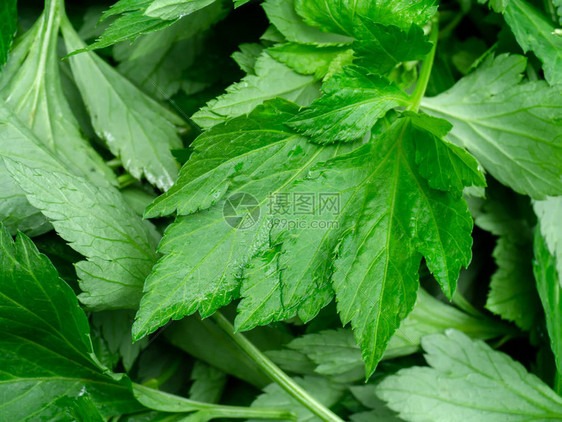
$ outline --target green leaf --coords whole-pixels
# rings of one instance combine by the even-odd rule
[[[215,2],[217,0],[154,0],[143,13],[148,16],[165,20],[173,20],[181,18],[204,8]]]
[[[371,73],[367,69],[354,66],[346,66],[341,73],[335,75],[322,85],[323,96],[314,102],[289,121],[289,126],[309,137],[314,141],[322,144],[340,141],[351,141],[359,139],[367,133],[379,118],[392,108],[409,104],[409,96],[393,83],[384,77]]]
[[[299,137],[285,128],[284,122],[296,114],[298,108],[288,102],[275,100],[257,108],[247,117],[242,117],[214,127],[197,138],[192,145],[193,151],[187,163],[182,167],[178,179],[172,188],[147,207],[144,217],[152,218],[171,214],[176,211],[180,215],[185,215],[209,208],[223,197],[231,184],[235,184],[235,178],[239,172],[248,173],[254,168],[259,170],[263,154],[273,154],[283,148],[288,143],[294,142]],[[231,142],[233,138],[240,140],[235,143]]]
[[[556,269],[557,264],[556,260],[549,251],[539,230],[536,233],[534,247],[534,271],[536,284],[545,314],[547,330],[550,340],[550,345],[555,358],[555,361],[559,376],[562,374],[562,308],[560,280],[560,276]]]
[[[36,236],[44,233],[52,229],[52,227],[41,213],[34,207],[29,202],[26,198],[25,194],[11,177],[2,160],[0,160],[0,221],[11,234],[15,235],[17,231],[21,231],[30,236]]]
[[[416,131],[408,118],[401,118],[366,145],[347,155],[336,158],[316,168],[308,183],[304,183],[301,190],[310,192],[332,190],[339,192],[342,216],[327,230],[303,230],[289,235],[280,259],[279,268],[283,268],[280,283],[283,310],[298,309],[309,316],[316,305],[303,302],[305,298],[330,294],[331,289],[324,293],[326,281],[333,270],[332,284],[338,303],[338,310],[343,323],[351,323],[366,362],[366,373],[371,374],[382,355],[392,334],[414,305],[418,281],[417,274],[421,253],[447,295],[452,295],[461,265],[467,266],[470,261],[471,231],[472,223],[464,202],[452,195],[431,189],[423,177],[418,174],[414,158]],[[330,237],[340,238],[333,269],[322,261],[330,249],[320,239]],[[340,235],[334,235],[334,226],[340,231]],[[416,227],[408,222],[416,220]]]
[[[407,31],[393,25],[385,25],[371,22],[364,20],[363,24],[356,29],[362,31],[361,40],[353,42],[353,47],[359,59],[356,63],[368,69],[374,73],[385,74],[391,71],[398,63],[417,60],[422,60],[431,48],[431,44],[419,26],[412,24]]]
[[[38,252],[32,241],[23,234],[18,234],[15,243],[5,229],[0,228],[0,261],[2,269],[0,276],[0,363],[2,370],[0,377],[0,394],[3,403],[2,416],[9,420],[73,420],[70,416],[64,417],[65,405],[57,400],[63,396],[77,397],[87,392],[98,410],[106,418],[143,409],[132,397],[125,378],[107,373],[105,368],[100,367],[92,352],[87,318],[79,306],[73,291],[59,276],[50,261]]]
[[[333,43],[350,42],[352,38],[336,34],[329,34],[321,31],[304,23],[301,17],[295,12],[295,0],[267,0],[263,3],[263,7],[269,20],[288,41],[302,43]]]
[[[195,315],[184,319],[167,327],[163,334],[169,343],[192,356],[226,373],[242,380],[260,389],[272,382],[255,364],[253,360],[231,341],[230,337],[209,318],[202,320]],[[271,339],[271,330],[264,332]],[[247,334],[255,334],[259,329]],[[198,341],[192,341],[196,337]]]
[[[562,84],[562,36],[555,32],[555,28],[551,21],[544,16],[531,5],[524,1],[518,0],[510,0],[505,7],[504,14],[505,19],[522,49],[526,52],[531,51],[540,59],[543,64],[544,74],[546,79],[551,85]]]
[[[559,135],[559,127],[562,120],[562,109],[559,99],[562,92],[560,87],[550,87],[543,81],[520,83],[527,61],[521,56],[500,55],[494,58],[490,57],[475,71],[462,79],[454,86],[443,94],[422,100],[422,109],[430,114],[447,119],[454,125],[449,135],[450,140],[467,148],[489,173],[501,182],[518,192],[540,199],[548,195],[562,194],[562,139]]]
[[[285,391],[277,384],[270,384],[265,388],[263,393],[252,403],[252,407],[259,408],[273,408],[286,410],[297,415],[296,422],[320,422],[323,420],[316,416],[306,407]],[[310,377],[298,378],[294,380],[322,404],[328,407],[333,406],[340,398],[342,394],[342,388],[336,384],[328,382],[325,378],[308,376]],[[264,422],[264,419],[252,419],[248,422]]]
[[[377,394],[382,399],[406,421],[422,421],[449,422],[475,420],[484,422],[504,420],[508,421],[552,420],[562,418],[562,399],[536,376],[530,373],[519,363],[511,359],[508,355],[494,350],[481,341],[474,341],[459,331],[449,330],[445,333],[425,337],[421,342],[426,354],[426,359],[431,367],[415,367],[401,370],[397,374],[386,378],[377,388]]]
[[[534,207],[539,220],[539,225],[535,233],[534,250],[534,271],[537,288],[545,314],[547,330],[550,338],[550,343],[554,356],[559,376],[562,376],[562,303],[561,299],[562,291],[562,279],[560,275],[562,266],[561,255],[562,238],[561,234],[560,213],[562,206],[562,197],[558,197],[535,202]]]
[[[534,201],[534,209],[541,224],[541,233],[545,241],[549,251],[554,257],[556,261],[556,267],[559,274],[562,274],[562,225],[560,220],[560,216],[562,212],[562,197],[552,197],[541,201]]]
[[[364,365],[359,347],[356,343],[351,330],[342,328],[335,330],[327,330],[316,333],[303,335],[290,342],[287,346],[290,350],[297,351],[308,358],[313,363],[314,371],[318,374],[328,376],[337,382],[348,383],[364,379],[365,372]]]
[[[285,64],[297,72],[306,75],[315,75],[316,79],[321,79],[337,70],[332,68],[334,63],[340,68],[345,64],[350,64],[352,59],[353,53],[348,46],[339,44],[335,45],[329,44],[324,45],[291,43],[287,43],[274,46],[267,50],[270,55],[277,60]]]
[[[168,189],[177,177],[178,165],[171,153],[170,149],[183,147],[174,125],[183,125],[182,120],[148,97],[94,53],[86,52],[69,58],[74,78],[92,118],[92,124],[98,136],[105,141],[113,154],[120,157],[126,170],[134,177],[139,179],[144,175],[151,183],[164,190]],[[64,20],[62,28],[67,49],[71,51],[85,46],[68,21]]]
[[[403,419],[398,418],[397,414],[387,407],[384,402],[377,397],[375,393],[375,386],[367,384],[369,385],[351,386],[349,389],[352,394],[362,405],[368,409],[374,409],[370,412],[364,412],[352,415],[350,420],[353,422],[369,422],[373,421],[382,422],[401,422]]]
[[[25,192],[30,203],[41,211],[51,222],[60,236],[68,242],[72,248],[89,259],[75,264],[83,292],[80,296],[81,301],[90,308],[103,309],[137,308],[144,280],[156,260],[154,236],[150,228],[131,210],[117,190],[110,186],[97,186],[83,178],[70,172],[64,163],[47,150],[33,134],[2,104],[0,108],[0,153],[10,174]]]
[[[316,162],[330,158],[339,150],[334,147],[318,147],[286,129],[284,123],[298,111],[296,106],[281,100],[276,100],[257,108],[247,117],[240,117],[207,131],[194,141],[192,158],[184,166],[174,187],[148,207],[146,216],[166,215],[177,209],[179,215],[192,213],[198,210],[205,210],[191,215],[181,216],[168,228],[158,250],[166,255],[158,263],[153,274],[145,282],[145,292],[133,331],[137,340],[165,323],[171,318],[178,319],[199,310],[201,315],[208,316],[238,296],[239,279],[242,269],[259,249],[267,247],[269,226],[266,210],[270,197],[299,177],[304,177],[309,168]],[[238,207],[241,201],[250,201],[241,205],[246,210],[239,218],[229,212],[231,206]],[[229,190],[227,200],[220,200]],[[264,156],[268,157],[264,164]]]
[[[421,253],[448,297],[454,292],[459,270],[470,262],[472,220],[460,195],[433,190],[417,170],[414,141],[419,130],[410,117],[399,118],[369,143],[346,155],[343,146],[318,148],[282,127],[296,111],[294,106],[277,101],[255,111],[247,118],[240,118],[206,132],[195,141],[192,159],[183,167],[178,184],[146,210],[148,216],[168,214],[176,210],[181,214],[197,213],[179,217],[168,229],[159,249],[165,254],[145,284],[145,292],[133,331],[136,339],[146,335],[173,318],[177,319],[199,310],[206,317],[239,296],[243,296],[236,321],[237,328],[247,330],[257,325],[298,315],[307,322],[331,300],[335,289],[342,323],[351,321],[367,361],[367,374],[373,371],[395,329],[412,308],[415,301]],[[315,205],[315,214],[303,215],[304,228],[279,225],[275,220],[271,198],[278,194],[335,195],[341,206],[331,217],[318,212],[320,203]],[[231,221],[230,206],[235,207],[246,200],[244,213]],[[316,168],[309,174],[312,165],[326,160]],[[219,201],[228,191],[228,201]],[[336,254],[335,264],[329,257]],[[298,181],[308,174],[307,181]]]
[[[192,384],[189,391],[189,398],[196,401],[211,403],[216,403],[219,401],[226,383],[228,381],[225,373],[211,366],[205,364],[200,361],[196,361],[191,374]]]
[[[416,160],[420,174],[425,177],[432,188],[440,190],[462,192],[465,186],[477,186],[482,187],[486,186],[485,177],[479,169],[477,161],[464,149],[443,139],[451,129],[452,125],[444,120],[421,114],[407,113],[418,128],[422,128],[427,130],[418,130],[416,134]]]
[[[132,342],[131,329],[134,314],[129,311],[118,310],[116,311],[109,311],[97,312],[92,315],[91,320],[92,326],[99,329],[107,345],[108,350],[111,354],[116,355],[122,359],[124,369],[129,372],[140,353],[147,345],[147,341]]]
[[[76,420],[83,422],[105,422],[105,420],[96,407],[89,395],[82,395],[75,398],[71,398],[66,396],[58,400],[61,406],[66,406],[66,412]]]
[[[143,187],[131,186],[124,188],[120,191],[130,208],[134,210],[137,215],[143,216],[145,210],[148,205],[153,202],[156,197],[156,195],[152,189]]]
[[[292,194],[327,193],[338,196],[339,210],[335,216],[323,215],[318,204],[314,209],[314,215],[304,215],[298,220],[303,230],[274,224],[272,235],[273,244],[282,244],[276,261],[257,256],[251,264],[241,289],[242,297],[236,324],[239,329],[249,329],[256,325],[291,317],[296,313],[306,322],[331,300],[333,286],[338,300],[338,308],[343,324],[351,321],[367,362],[367,374],[371,373],[381,356],[391,335],[413,306],[417,284],[417,273],[420,257],[415,250],[424,254],[429,265],[447,294],[452,294],[460,266],[470,262],[470,234],[472,223],[463,201],[445,193],[434,191],[417,172],[414,160],[414,130],[408,118],[396,120],[382,135],[357,150],[318,166],[304,183],[297,182]],[[378,312],[384,316],[379,325],[374,321]],[[414,217],[418,222],[416,228],[406,222]],[[328,257],[335,253],[334,264]],[[397,291],[401,282],[405,287]]]
[[[8,0],[1,3],[0,6],[0,67],[6,62],[13,38],[17,29],[17,0]]]
[[[532,250],[529,244],[520,245],[508,237],[499,237],[493,254],[498,270],[493,274],[490,285],[490,289],[486,303],[486,308],[492,312],[499,315],[506,320],[513,321],[524,330],[529,330],[535,322],[538,307],[536,293],[533,283],[531,264],[529,256],[532,256]]]
[[[249,2],[251,0],[234,0],[234,7],[237,8]]]
[[[491,277],[490,288],[486,303],[487,309],[507,320],[515,322],[522,330],[530,330],[538,321],[540,305],[533,277],[531,261],[534,217],[528,198],[520,196],[495,182],[491,184],[486,191],[486,198],[478,208],[472,210],[475,222],[479,227],[499,237],[492,255],[498,268]]]
[[[155,0],[118,0],[115,4],[111,5],[109,10],[104,11],[102,17],[98,20],[101,22],[110,17],[129,12],[133,12],[141,9],[144,10]]]
[[[307,105],[318,96],[318,88],[313,77],[298,74],[285,65],[277,61],[265,52],[256,60],[255,75],[248,75],[239,82],[234,84],[227,88],[226,93],[212,100],[192,116],[193,121],[203,128],[208,128],[232,118],[249,113],[258,105],[265,101],[276,97],[280,97],[295,102],[300,105]]]
[[[167,412],[191,412],[200,410],[213,406],[201,403],[165,392],[143,386],[144,385],[134,384],[133,387],[134,394],[138,401],[150,409],[159,410]]]
[[[85,51],[90,51],[107,47],[117,43],[129,40],[134,41],[141,35],[161,30],[173,25],[178,20],[166,20],[145,15],[144,13],[153,0],[120,0],[104,13],[100,21],[112,16],[121,15],[116,19],[111,24],[95,42],[85,48],[73,51],[71,54],[76,54]]]
[[[393,359],[397,357],[410,355],[419,351],[422,338],[427,335],[441,333],[450,328],[458,329],[474,338],[489,339],[506,333],[506,328],[489,320],[474,317],[461,311],[434,298],[424,290],[420,288],[413,311],[403,321],[388,343],[382,359]],[[346,383],[364,380],[365,372],[364,364],[359,346],[355,342],[352,331],[348,329],[337,330],[327,330],[312,334],[307,334],[292,341],[287,345],[289,349],[309,358],[316,366],[313,372],[330,377],[336,381]]]
[[[393,412],[388,409],[384,408],[380,409],[371,411],[356,413],[350,416],[350,420],[353,422],[371,422],[376,420],[378,422],[402,422],[403,420],[395,416],[394,412]]]
[[[387,25],[393,25],[407,30],[412,24],[423,25],[436,13],[437,9],[433,0],[378,0],[374,1],[368,0],[344,0],[337,2],[330,2],[322,0],[295,0],[295,10],[304,20],[308,24],[319,28],[323,31],[336,33],[353,37],[358,35],[355,30],[362,25],[362,18],[366,18],[376,23]]]
[[[478,0],[478,3],[482,4],[489,3],[489,7],[493,10],[498,13],[503,13],[506,7],[510,0]]]
[[[33,26],[23,37],[12,53],[10,59],[0,76],[0,96],[5,100],[5,104],[23,121],[48,148],[64,160],[66,166],[76,173],[99,185],[116,184],[114,173],[105,165],[102,159],[83,137],[76,120],[62,90],[57,53],[58,31],[61,17],[60,2],[56,0],[49,0],[43,13]]]
[[[121,43],[114,47],[114,58],[119,62],[118,71],[155,99],[166,100],[178,92],[185,83],[185,72],[189,67],[194,65],[203,46],[204,37],[199,35],[206,31],[215,23],[225,17],[228,11],[224,1],[218,1],[183,18],[173,25],[160,31],[139,36],[133,44]]]
[[[240,51],[237,51],[232,54],[232,57],[236,62],[239,66],[245,73],[255,75],[255,65],[258,58],[263,52],[264,48],[261,44],[253,43],[243,43],[238,46]]]

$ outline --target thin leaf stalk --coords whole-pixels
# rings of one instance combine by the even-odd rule
[[[432,44],[432,48],[423,61],[418,80],[414,91],[411,97],[411,102],[407,109],[416,112],[418,111],[422,100],[425,94],[431,73],[435,56],[439,35],[439,22],[437,16],[432,20],[429,40]]]
[[[271,420],[288,420],[295,421],[296,417],[294,413],[290,411],[278,409],[260,408],[237,406],[233,406],[201,402],[192,400],[166,393],[168,396],[173,397],[180,402],[183,408],[174,410],[178,412],[185,413],[198,412],[204,414],[207,420],[218,418],[249,419],[253,418]],[[151,391],[151,387],[140,384],[132,383],[133,392]],[[157,406],[154,410],[165,410]],[[165,411],[171,411],[170,409]]]
[[[319,402],[285,373],[266,356],[243,335],[236,332],[231,323],[221,314],[218,312],[213,315],[213,318],[219,326],[257,365],[272,381],[276,383],[288,393],[323,421],[328,422],[343,422],[343,420]]]

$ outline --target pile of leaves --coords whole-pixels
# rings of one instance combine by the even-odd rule
[[[116,3],[2,0],[0,12],[0,419],[12,421],[140,421],[278,420],[304,422],[435,421],[562,421],[562,1],[506,0],[120,0]]]

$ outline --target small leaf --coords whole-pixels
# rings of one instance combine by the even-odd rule
[[[342,72],[335,75],[322,85],[323,95],[288,122],[289,126],[309,137],[314,141],[322,144],[340,141],[351,141],[359,139],[369,131],[379,118],[392,108],[409,103],[409,97],[397,86],[384,77],[371,73],[366,69],[354,66],[346,66]]]
[[[374,73],[385,74],[389,72],[399,63],[417,60],[421,60],[429,53],[431,46],[419,25],[412,24],[407,31],[393,25],[387,25],[371,22],[365,18],[362,23],[355,31],[361,31],[360,40],[353,43],[353,48],[359,58],[356,64],[365,67]]]
[[[431,367],[416,367],[400,370],[397,374],[385,378],[377,388],[377,395],[404,420],[414,422],[431,420],[437,422],[463,422],[469,420],[476,420],[484,422],[495,422],[500,420],[519,421],[561,419],[562,415],[562,399],[536,376],[526,371],[524,367],[504,353],[494,350],[482,341],[474,341],[461,332],[451,329],[445,333],[425,337],[422,341],[426,359]]]
[[[339,67],[351,63],[353,53],[349,47],[345,45],[326,45],[308,44],[287,43],[274,46],[267,50],[270,55],[277,60],[285,64],[297,72],[306,75],[314,75],[318,80],[333,72],[332,63],[339,60]]]
[[[485,306],[489,310],[507,320],[515,322],[521,329],[528,330],[538,323],[540,305],[533,277],[532,260],[528,257],[532,256],[533,228],[535,221],[529,199],[519,195],[495,182],[486,189],[486,198],[478,208],[472,210],[476,225],[499,237],[492,255],[498,268],[491,277],[490,288]]]
[[[411,117],[415,127],[419,128],[414,134],[416,141],[416,163],[418,164],[420,173],[427,179],[432,188],[445,191],[457,191],[460,195],[465,187],[476,186],[482,187],[486,186],[486,181],[484,176],[478,168],[478,163],[466,150],[442,139],[452,127],[448,122],[425,115],[411,113]]]
[[[289,411],[296,415],[295,422],[316,422],[321,420],[306,407],[289,394],[278,385],[273,383],[264,388],[264,392],[252,403],[252,407],[259,408],[275,408]],[[327,407],[334,405],[340,398],[342,394],[342,388],[335,383],[331,383],[320,377],[308,376],[310,377],[296,378],[295,381],[321,403]],[[252,419],[247,422],[266,422],[261,419]]]
[[[295,0],[267,0],[263,3],[263,7],[269,20],[288,41],[302,43],[333,43],[350,42],[352,38],[336,34],[325,33],[316,28],[307,25],[295,11]]]
[[[243,71],[247,74],[255,75],[255,68],[256,62],[258,58],[262,53],[264,48],[261,44],[255,43],[243,43],[238,46],[240,51],[237,51],[232,54],[232,57]]]
[[[0,160],[0,221],[9,232],[14,236],[19,230],[25,233],[29,236],[36,236],[44,233],[52,229],[52,227],[41,213],[41,212],[31,205],[27,199],[24,193],[18,185],[12,178],[5,166],[2,160]]]
[[[543,64],[543,67],[546,80],[552,85],[562,84],[562,35],[555,33],[555,26],[531,5],[524,1],[518,0],[509,0],[505,6],[504,17],[524,52],[533,51]]]
[[[461,311],[436,299],[424,290],[420,288],[418,292],[416,303],[413,310],[402,322],[389,342],[382,359],[392,359],[418,352],[421,347],[421,340],[424,336],[441,333],[449,328],[462,329],[464,333],[474,338],[489,339],[505,334],[505,327],[499,324],[493,324],[491,320],[477,318]],[[349,329],[324,330],[318,333],[306,334],[290,342],[287,346],[291,351],[297,351],[311,360],[316,365],[314,372],[327,376],[336,381],[348,383],[364,380],[365,374],[364,364],[359,346],[355,342],[352,331]]]
[[[277,97],[281,97],[301,105],[307,105],[318,96],[318,88],[313,77],[298,74],[285,65],[277,61],[265,52],[256,60],[255,69],[255,75],[248,75],[239,82],[234,84],[227,88],[226,93],[212,100],[191,117],[201,128],[208,128],[233,118],[250,112],[264,101]]]

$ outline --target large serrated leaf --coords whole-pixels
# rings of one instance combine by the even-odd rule
[[[167,230],[158,250],[166,254],[159,262],[145,284],[145,292],[134,328],[134,335],[138,338],[151,332],[171,318],[179,318],[199,310],[202,315],[209,315],[238,296],[239,278],[250,258],[261,249],[267,248],[270,225],[267,211],[270,198],[297,178],[304,176],[311,165],[336,153],[338,149],[334,147],[318,147],[283,127],[283,123],[298,110],[296,106],[280,99],[258,108],[247,117],[241,117],[215,127],[195,140],[193,158],[183,168],[177,185],[147,209],[147,215],[168,214],[176,209],[182,214],[198,213],[178,217]],[[231,209],[242,207],[238,214],[232,214]],[[229,197],[221,200],[228,191]],[[268,158],[263,161],[264,153]]]
[[[562,120],[562,107],[560,103],[561,87],[550,87],[543,81],[521,83],[521,73],[526,67],[525,57],[505,54],[495,57],[490,57],[472,73],[464,77],[454,86],[443,94],[422,100],[422,109],[429,113],[449,120],[454,126],[448,137],[455,142],[466,147],[482,165],[485,169],[501,182],[518,192],[526,194],[536,199],[541,199],[548,195],[562,195],[562,138],[560,134],[560,124]]]
[[[170,149],[181,148],[182,144],[174,125],[184,125],[181,119],[148,97],[93,52],[85,52],[69,58],[75,80],[91,116],[93,126],[98,136],[106,142],[113,153],[121,158],[123,165],[135,178],[140,179],[143,175],[153,184],[164,190],[168,189],[173,183],[178,173],[178,165],[171,153]],[[82,48],[84,44],[72,27],[69,21],[64,19],[62,29],[67,49],[70,51]]]
[[[42,146],[39,140],[4,105],[0,105],[0,155],[13,178],[26,194],[29,201],[49,219],[61,237],[67,241],[72,248],[88,258],[76,265],[81,287],[84,292],[80,297],[81,301],[91,308],[102,309],[137,308],[144,280],[156,260],[154,229],[144,223],[129,207],[119,192],[111,186],[98,186],[70,172],[63,162]]]
[[[116,184],[115,175],[105,164],[100,156],[82,136],[81,131],[62,90],[57,53],[58,31],[62,13],[59,2],[55,0],[48,0],[46,4],[45,10],[29,31],[25,34],[14,49],[6,66],[0,75],[0,96],[5,100],[5,104],[22,120],[49,149],[57,154],[72,171],[83,176],[99,185]]]
[[[65,413],[66,405],[59,400],[63,397],[78,397],[87,392],[100,413],[106,418],[140,410],[142,406],[134,399],[124,378],[106,373],[107,369],[100,366],[92,352],[87,316],[80,308],[73,291],[58,275],[56,270],[47,257],[39,253],[32,241],[23,234],[19,234],[14,242],[4,228],[0,226],[0,261],[2,269],[0,276],[0,372],[0,395],[2,399],[2,418],[8,420],[53,420],[72,421],[71,415]]]

